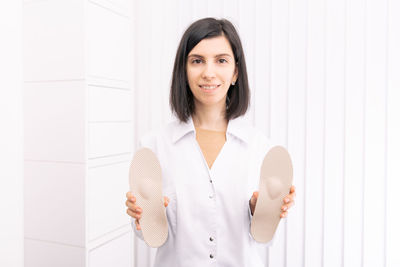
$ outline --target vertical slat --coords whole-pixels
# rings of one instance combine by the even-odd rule
[[[193,20],[193,11],[192,9],[193,5],[193,1],[181,0],[179,0],[178,5],[174,14],[175,15],[179,17],[179,23],[181,31],[178,34],[180,38],[189,25]]]
[[[324,235],[323,267],[332,267],[341,266],[342,262],[343,226],[343,167],[344,145],[344,54],[345,41],[344,37],[345,17],[345,4],[344,0],[326,0],[326,66],[325,125],[325,138],[324,175],[325,179],[324,188]]]
[[[218,19],[223,18],[224,8],[224,1],[222,0],[207,0],[207,17],[213,17]]]
[[[288,23],[289,19],[288,4],[288,0],[272,0],[271,16],[272,24],[271,33],[271,139],[275,142],[287,146],[287,114],[288,110],[287,106],[288,74],[288,30],[289,32]],[[269,248],[269,266],[285,266],[285,260],[286,220],[281,220],[281,221],[275,234],[274,245]]]
[[[345,129],[344,178],[344,222],[343,267],[362,267],[362,232],[363,202],[364,160],[363,161],[364,146],[364,113],[365,81],[365,26],[364,22],[365,16],[365,0],[354,0],[347,1],[346,14],[346,55],[345,78]]]
[[[254,58],[255,65],[254,74],[254,88],[255,92],[254,97],[254,118],[255,126],[269,136],[270,112],[270,72],[271,52],[270,48],[271,34],[271,22],[270,18],[271,14],[271,0],[264,1],[262,0],[257,0],[255,4],[256,4],[255,14],[256,20],[255,47],[256,55]]]
[[[151,29],[148,21],[151,20],[151,14],[149,14],[151,1],[135,1],[135,58],[135,86],[134,90],[135,94],[135,121],[136,137],[141,138],[144,134],[150,130],[151,124],[151,113],[149,112],[151,109],[151,94],[152,90],[150,81],[148,79],[148,74],[152,63],[150,60],[151,45],[147,42],[143,42],[143,40],[150,40],[151,36]],[[149,248],[143,241],[135,237],[135,266],[150,266],[151,257]],[[139,142],[137,138],[136,143]]]
[[[308,5],[307,64],[307,79],[306,122],[306,160],[305,183],[305,251],[304,266],[311,267],[317,267],[322,266],[323,262],[322,255],[323,247],[323,195],[324,153],[323,149],[324,145],[324,108],[325,86],[325,41],[324,37],[325,33],[325,1],[315,0],[309,0]]]
[[[254,59],[255,53],[254,49],[255,45],[255,20],[254,16],[255,12],[255,0],[250,0],[246,2],[240,0],[238,4],[239,20],[239,25],[238,29],[241,39],[245,55],[248,75],[249,83],[251,94],[250,104],[250,108],[245,116],[250,122],[254,122],[254,93],[255,93],[253,85],[254,85]]]
[[[207,5],[207,1],[192,1],[192,21],[194,21],[198,19],[206,17],[208,12]]]
[[[162,105],[162,92],[163,86],[161,83],[161,73],[165,67],[160,60],[162,57],[162,50],[164,43],[159,40],[164,40],[167,36],[165,35],[164,24],[162,24],[162,16],[165,14],[163,9],[157,8],[150,8],[153,6],[162,4],[155,0],[153,0],[148,2],[153,2],[148,10],[151,10],[148,15],[152,22],[147,30],[150,30],[150,42],[145,42],[149,48],[146,57],[151,62],[145,61],[147,72],[145,83],[152,88],[150,96],[148,113],[151,117],[151,129],[156,130],[160,128],[163,122],[162,119],[162,114],[165,111],[161,109]],[[144,86],[141,90],[147,90]]]
[[[386,176],[385,165],[385,122],[386,118],[385,111],[386,99],[385,95],[386,85],[386,42],[387,24],[386,20],[387,10],[387,6],[385,1],[371,0],[367,0],[367,8],[366,25],[367,29],[366,38],[367,43],[366,50],[366,109],[365,114],[366,118],[365,125],[365,171],[364,204],[364,247],[363,261],[364,267],[373,266],[382,266],[384,263],[384,208],[384,188]]]
[[[24,10],[22,1],[3,1],[0,5],[0,30],[2,37],[0,56],[1,60],[0,65],[1,80],[0,99],[0,119],[2,126],[0,137],[0,148],[1,146],[0,159],[1,164],[0,171],[0,208],[2,215],[0,226],[0,266],[24,266],[24,193],[24,160],[24,103],[23,99],[24,95],[23,82],[23,57],[21,52],[23,48],[23,18]]]
[[[223,5],[224,9],[223,12],[223,16],[232,22],[236,27],[240,26],[238,25],[239,21],[239,15],[238,4],[239,0],[233,0],[235,1],[227,0],[223,0]]]
[[[387,102],[387,182],[386,186],[387,190],[386,199],[386,266],[400,266],[400,258],[399,247],[400,233],[399,196],[398,191],[400,187],[400,170],[399,166],[400,160],[400,115],[400,75],[400,15],[400,2],[396,0],[389,0],[388,3],[388,42],[388,52],[387,57],[388,61],[387,78],[388,83]]]
[[[270,77],[271,47],[270,43],[271,33],[271,22],[270,18],[271,12],[271,0],[264,1],[262,0],[257,0],[255,3],[256,8],[254,14],[256,19],[255,32],[255,40],[254,48],[255,46],[254,67],[253,96],[254,124],[259,129],[266,135],[269,135],[270,117]],[[259,250],[259,254],[265,263],[267,260],[267,249]]]
[[[162,1],[162,23],[159,29],[165,32],[162,42],[162,51],[161,60],[158,64],[160,68],[161,78],[159,86],[160,90],[162,110],[162,122],[165,123],[172,120],[172,114],[170,110],[169,103],[169,96],[172,77],[173,66],[175,58],[177,48],[179,44],[180,38],[176,32],[179,32],[178,27],[179,20],[178,16],[171,16],[174,12],[178,5],[178,0],[171,1]]]
[[[151,101],[150,103],[151,95],[151,81],[148,74],[151,67],[149,60],[152,46],[142,40],[150,40],[151,36],[151,30],[150,25],[148,22],[151,18],[149,5],[149,1],[136,1],[135,26],[136,35],[135,46],[135,57],[137,64],[135,64],[135,87],[134,91],[136,95],[135,101],[136,113],[135,121],[137,128],[136,136],[140,138],[151,128],[151,112]]]
[[[288,149],[292,158],[294,175],[294,179],[293,183],[296,187],[297,195],[295,201],[295,206],[289,211],[289,215],[287,221],[286,252],[286,267],[297,266],[303,266],[304,256],[304,203],[305,197],[304,193],[305,181],[304,173],[305,169],[305,132],[306,90],[306,53],[307,49],[306,44],[307,23],[306,25],[307,13],[307,0],[290,0],[289,5],[289,15],[290,19],[289,28],[289,48],[288,55],[289,59],[288,70]]]

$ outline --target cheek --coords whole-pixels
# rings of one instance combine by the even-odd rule
[[[224,70],[223,77],[224,75],[224,80],[230,82],[233,78],[235,74],[234,69],[230,69],[225,71]]]
[[[188,69],[187,70],[187,79],[189,84],[195,83],[196,79],[196,75],[195,71]]]

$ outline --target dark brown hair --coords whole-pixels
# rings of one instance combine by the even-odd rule
[[[186,69],[187,57],[189,53],[201,40],[221,36],[225,36],[230,43],[234,56],[238,73],[238,77],[235,85],[231,85],[227,94],[227,103],[226,118],[229,120],[245,114],[248,108],[250,100],[250,96],[246,66],[244,54],[241,42],[238,34],[231,22],[225,19],[206,18],[193,22],[187,29],[183,35],[177,50],[174,66],[170,94],[170,106],[172,111],[178,118],[181,122],[186,122],[194,112],[194,99],[188,83]]]

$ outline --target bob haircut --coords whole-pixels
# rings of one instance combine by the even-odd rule
[[[194,101],[194,97],[190,89],[187,77],[186,67],[188,54],[201,40],[221,36],[225,36],[229,42],[233,52],[238,75],[235,85],[231,85],[227,93],[226,110],[226,120],[233,119],[245,114],[248,108],[250,100],[250,96],[246,66],[244,54],[241,42],[238,34],[231,22],[225,19],[205,18],[194,22],[187,29],[183,35],[177,50],[173,71],[170,94],[170,106],[172,111],[178,118],[182,122],[187,122],[190,116],[195,113]]]

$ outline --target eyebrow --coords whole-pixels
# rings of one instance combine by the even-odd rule
[[[232,56],[228,54],[224,53],[223,54],[219,54],[215,55],[215,58],[225,56],[231,57],[232,59]],[[187,58],[192,57],[204,58],[203,56],[196,54],[192,54],[187,56],[189,57]]]

